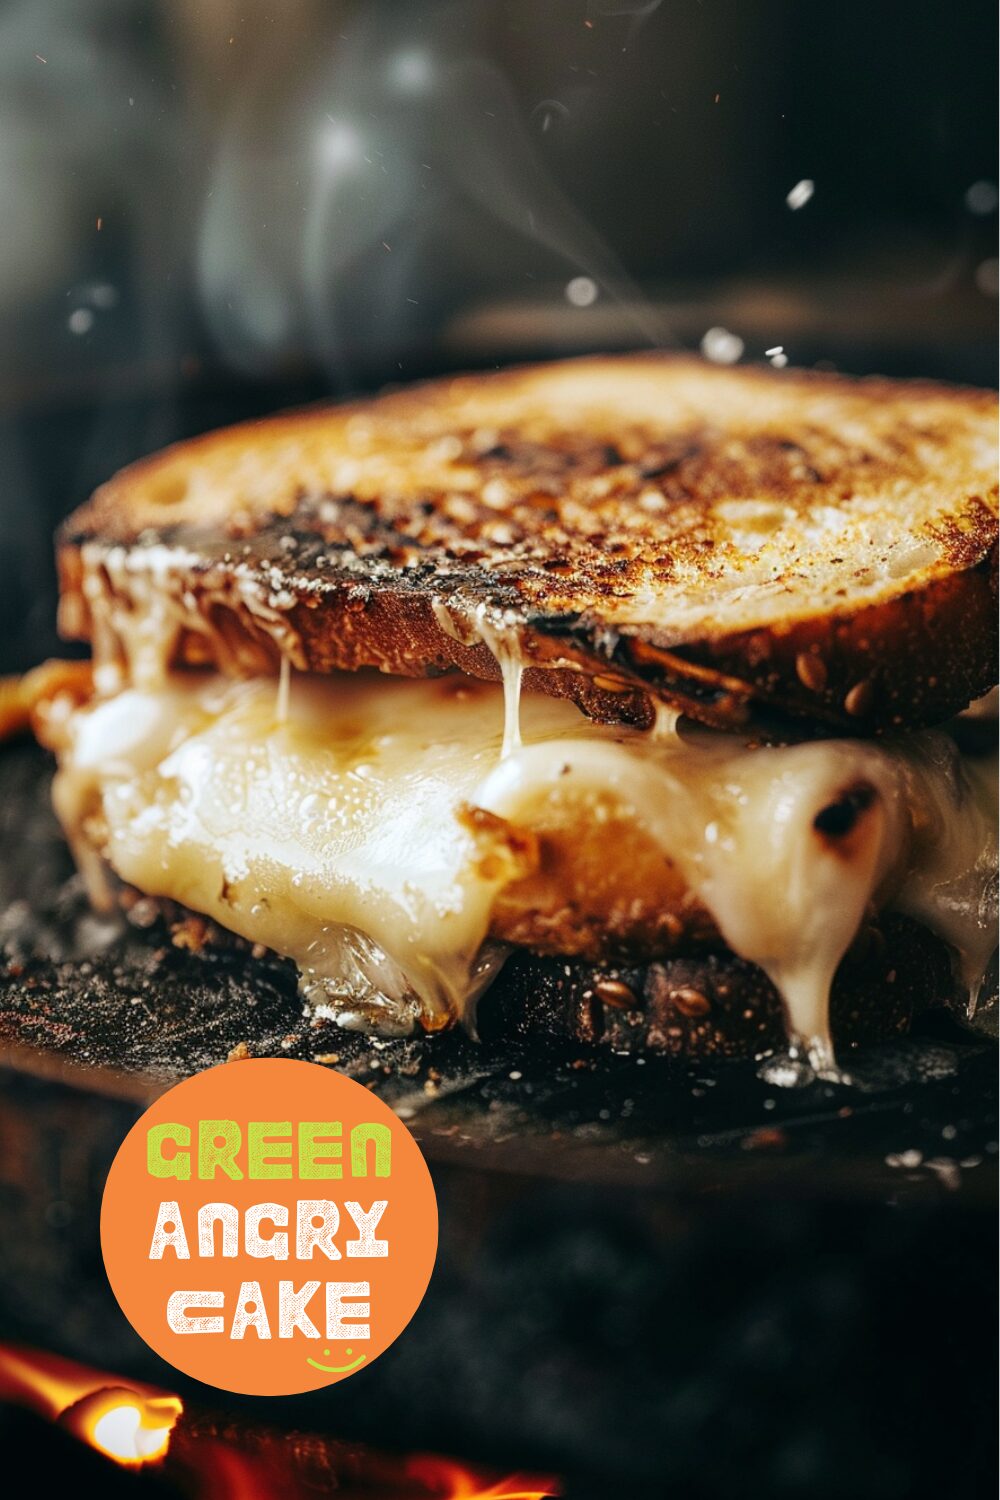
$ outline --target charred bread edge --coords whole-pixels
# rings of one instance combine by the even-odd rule
[[[649,693],[714,728],[733,729],[755,724],[770,732],[788,725],[858,735],[892,732],[943,721],[995,683],[997,654],[996,543],[964,571],[932,579],[925,587],[861,608],[799,619],[719,638],[674,643],[639,627],[614,628],[586,615],[524,615],[516,595],[486,574],[436,587],[433,576],[366,582],[334,571],[296,591],[294,574],[283,581],[294,600],[283,612],[280,633],[246,607],[232,586],[233,567],[212,560],[176,571],[170,582],[193,593],[207,619],[259,648],[255,670],[274,670],[289,632],[297,638],[296,667],[319,673],[370,667],[395,675],[415,677],[454,670],[492,681],[501,675],[495,656],[485,643],[465,644],[443,629],[433,610],[435,603],[473,606],[488,600],[490,609],[516,611],[527,689],[572,698],[596,719],[648,724],[652,716]],[[91,616],[82,592],[83,562],[77,540],[63,540],[58,553],[62,589],[61,628],[66,636],[88,639]],[[175,653],[175,664],[205,664],[196,642],[182,635]],[[267,591],[263,565],[239,563],[241,578]]]

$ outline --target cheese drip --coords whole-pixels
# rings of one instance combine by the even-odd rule
[[[585,825],[609,805],[658,845],[710,913],[731,949],[765,969],[784,1000],[790,1041],[820,1071],[832,1066],[827,1006],[832,977],[872,902],[911,913],[953,945],[971,987],[995,945],[996,771],[965,766],[947,736],[924,732],[894,746],[842,741],[750,749],[735,737],[703,732],[659,734],[590,722],[566,701],[530,693],[520,702],[520,744],[512,736],[502,688],[457,677],[414,682],[361,672],[297,678],[294,693],[276,695],[273,678],[236,683],[214,675],[174,674],[158,685],[130,687],[71,715],[65,727],[54,799],[75,845],[87,823],[117,875],[148,893],[170,897],[295,960],[307,998],[348,1026],[400,1032],[472,1018],[475,1002],[503,960],[488,935],[495,895],[521,875],[515,844],[501,844],[486,860],[462,807],[479,807],[519,829],[541,828],[556,806]],[[845,827],[819,816],[832,807],[848,810]]]

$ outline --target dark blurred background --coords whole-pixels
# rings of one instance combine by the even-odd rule
[[[0,0],[0,671],[18,670],[57,650],[52,531],[116,467],[177,437],[300,401],[514,359],[634,346],[701,349],[710,357],[994,383],[997,303],[996,0],[367,0]],[[995,1494],[995,1061],[979,1040],[929,1033],[880,1060],[871,1086],[769,1097],[751,1067],[662,1087],[614,1070],[559,1072],[545,1055],[469,1061],[469,1084],[420,1097],[440,1194],[443,1250],[430,1295],[407,1336],[334,1407],[310,1406],[267,1418],[487,1457],[593,1476],[593,1495],[632,1494],[877,1500]],[[19,1074],[10,1066],[1,1086],[0,1332],[128,1371],[150,1357],[111,1305],[96,1249],[99,1188],[135,1096]],[[54,1075],[60,1052],[88,1062],[92,990],[120,997],[123,1020],[107,1030],[122,1079],[143,1060],[135,1038],[189,1035],[161,1017],[182,993],[209,1060],[222,1059],[194,1001],[246,1036],[226,967],[139,928],[84,967],[56,939],[83,899],[68,896],[69,857],[48,811],[47,762],[24,745],[10,749],[1,801],[0,912],[21,907],[53,950],[59,1005],[12,979],[3,1002]],[[277,1038],[298,1006],[290,977],[271,996]],[[259,966],[240,993],[255,1007],[269,994]],[[155,945],[188,967],[164,982]],[[166,1011],[136,1005],[149,982]]]
[[[719,360],[754,359],[993,382],[996,314],[996,18],[993,0],[848,0],[820,5],[793,0],[407,0],[407,4],[293,0],[3,0],[0,16],[0,610],[6,669],[22,667],[55,649],[51,532],[58,519],[116,467],[172,438],[281,405],[455,368],[556,353],[651,344],[698,349]]]

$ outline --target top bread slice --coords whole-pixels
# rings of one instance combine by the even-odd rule
[[[717,727],[787,724],[866,735],[941,721],[996,681],[997,404],[990,393],[936,385],[753,368],[719,368],[685,356],[638,355],[590,358],[442,380],[355,403],[312,409],[236,426],[175,446],[119,472],[65,523],[60,537],[61,626],[71,636],[92,634],[101,597],[119,597],[118,623],[153,600],[170,604],[172,658],[247,671],[272,669],[279,653],[314,672],[370,666],[405,676],[448,670],[495,678],[505,655],[520,654],[529,687],[571,696],[597,717],[648,722],[657,699]]]

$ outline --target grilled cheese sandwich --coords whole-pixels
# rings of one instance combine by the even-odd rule
[[[828,994],[839,964],[872,913],[897,910],[934,932],[954,953],[957,981],[973,995],[995,944],[996,766],[964,758],[945,731],[918,727],[960,708],[996,675],[989,568],[997,530],[988,399],[978,394],[707,369],[687,360],[578,361],[259,424],[188,444],[116,478],[63,532],[64,626],[93,639],[97,696],[87,705],[48,703],[42,732],[60,755],[55,804],[96,885],[97,858],[140,891],[170,897],[295,960],[308,1004],[344,1025],[396,1033],[467,1022],[514,948],[604,966],[727,951],[760,968],[782,998],[790,1043],[821,1072],[833,1067]]]

